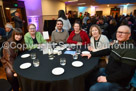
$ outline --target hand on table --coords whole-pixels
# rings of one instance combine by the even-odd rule
[[[17,74],[16,73],[12,74],[15,76],[13,77],[17,77]]]
[[[89,60],[91,58],[91,54],[81,54],[82,57],[87,56]]]
[[[97,82],[107,82],[106,76],[100,76],[97,78]]]
[[[95,49],[93,47],[89,46],[88,45],[88,50],[91,51],[95,51]]]

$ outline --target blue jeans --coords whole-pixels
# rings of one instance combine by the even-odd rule
[[[104,83],[97,83],[90,87],[89,91],[120,91],[118,90],[122,89],[118,84],[114,83],[106,82],[102,82]]]
[[[97,83],[92,86],[91,86],[89,91],[119,91],[120,88],[121,90],[121,88],[118,84],[114,83],[106,82],[100,82],[102,83]],[[100,68],[98,73],[97,76],[97,77],[102,76],[106,76],[107,74],[105,72],[105,68]]]

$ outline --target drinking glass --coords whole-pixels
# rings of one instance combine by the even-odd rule
[[[74,54],[73,57],[73,59],[78,59],[78,54]]]
[[[80,54],[81,51],[78,47],[76,50],[76,54]]]
[[[48,48],[48,53],[50,56],[53,52],[54,51],[50,48]]]
[[[66,64],[66,58],[60,58],[60,65],[65,66]]]
[[[36,59],[36,53],[31,53],[31,59]]]
[[[33,63],[34,67],[38,67],[40,64],[39,59],[33,59]]]
[[[61,55],[62,53],[62,51],[58,51],[58,53],[56,54]]]
[[[49,60],[53,60],[55,56],[53,55],[49,55]]]

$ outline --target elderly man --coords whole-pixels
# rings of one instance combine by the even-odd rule
[[[66,43],[67,39],[69,36],[68,32],[63,29],[62,30],[63,24],[64,23],[60,20],[57,20],[56,23],[56,30],[53,31],[51,37],[51,41],[54,42],[58,43],[61,42]]]
[[[10,38],[12,34],[13,28],[12,24],[8,23],[5,25],[6,36],[2,37],[5,39],[3,40],[8,40]]]
[[[90,91],[125,91],[125,89],[123,88],[127,87],[134,73],[136,66],[136,50],[133,44],[129,41],[129,37],[131,36],[131,31],[129,27],[124,25],[118,28],[116,35],[118,42],[118,43],[113,44],[111,47],[111,49],[107,49],[96,52],[92,52],[91,54],[85,55],[81,55],[84,56],[88,56],[89,59],[92,56],[102,56],[109,55],[109,61],[105,69],[101,70],[100,69],[99,76],[97,76],[97,83],[90,87]]]

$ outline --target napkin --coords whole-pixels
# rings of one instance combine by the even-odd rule
[[[75,51],[65,51],[64,54],[69,54],[73,55],[77,52]]]

